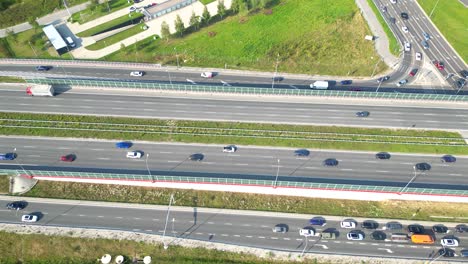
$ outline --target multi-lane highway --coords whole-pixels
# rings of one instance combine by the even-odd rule
[[[131,150],[139,150],[151,155],[148,159],[148,167],[152,175],[174,175],[261,179],[272,180],[278,170],[279,181],[305,181],[402,187],[416,175],[410,187],[427,187],[427,188],[468,190],[468,181],[466,173],[468,169],[468,159],[464,157],[457,157],[457,162],[453,164],[441,163],[439,155],[413,155],[393,154],[389,160],[376,160],[375,153],[359,152],[347,152],[312,150],[308,157],[294,157],[294,149],[280,148],[240,146],[236,153],[222,153],[222,146],[217,145],[154,143],[144,143],[136,142]],[[63,170],[136,174],[148,175],[145,159],[126,159],[126,150],[116,149],[114,142],[79,140],[4,137],[0,139],[0,152],[12,152],[15,148],[18,155],[16,161],[0,161],[0,168],[21,169]],[[431,171],[415,172],[412,167],[419,162],[426,162],[432,165]],[[340,163],[335,167],[326,167],[321,164],[326,158],[336,158]],[[60,161],[60,156],[74,153],[77,159],[72,163]],[[202,161],[190,161],[189,156],[195,153],[201,153],[205,156]]]
[[[382,240],[371,239],[374,230],[364,230],[365,238],[361,241],[348,241],[345,236],[351,229],[340,228],[340,221],[345,218],[324,216],[328,223],[324,226],[314,226],[317,235],[307,238],[299,235],[299,229],[308,226],[308,220],[314,216],[259,212],[244,212],[212,209],[172,207],[168,219],[166,234],[166,242],[170,245],[177,239],[192,239],[217,243],[233,244],[275,250],[294,252],[301,252],[316,253],[395,258],[406,258],[430,260],[441,247],[440,240],[446,234],[435,234],[436,242],[432,245],[417,245],[410,242],[402,243],[390,242],[391,232],[407,233],[406,229],[391,231],[383,229],[387,221],[377,219],[379,226],[376,232],[383,232],[386,237]],[[37,199],[31,199],[24,211],[17,212],[3,209],[8,200],[3,198],[0,201],[0,222],[19,223],[22,213],[34,213],[43,217],[38,222],[30,225],[37,225],[92,228],[122,230],[162,235],[166,224],[167,208],[162,206],[117,205],[102,203],[65,201]],[[459,247],[454,249],[459,256],[459,250],[468,246],[468,233],[454,233],[454,224],[449,224],[449,235],[455,235],[460,241]],[[336,240],[320,239],[320,233],[327,229],[334,232],[338,235]],[[278,224],[286,224],[290,230],[286,233],[273,233],[272,228]],[[432,224],[425,224],[426,232],[433,234],[431,230]],[[450,259],[457,261],[464,261],[460,256]],[[359,224],[365,219],[356,219]],[[415,223],[404,221],[405,225]]]
[[[393,4],[386,0],[373,0],[380,9],[387,22],[396,34],[396,36],[402,43],[406,41],[410,42],[412,47],[410,52],[407,53],[411,55],[407,60],[406,68],[407,74],[413,68],[418,68],[423,64],[415,60],[415,53],[419,52],[423,54],[423,59],[429,62],[430,65],[434,60],[441,61],[445,64],[445,69],[440,71],[443,77],[450,80],[450,84],[454,85],[455,81],[462,77],[459,72],[468,68],[465,63],[456,53],[451,46],[440,33],[416,1],[410,0],[399,0]],[[429,47],[425,49],[422,44],[425,38],[422,33],[426,33],[430,36],[427,42]],[[404,19],[400,16],[403,12],[408,14],[408,19]],[[402,27],[408,27],[408,32],[403,32]],[[432,67],[432,71],[439,71],[436,67]],[[384,12],[382,7],[386,7],[386,12]]]
[[[255,98],[251,99],[246,98],[237,100],[221,99],[196,99],[177,97],[159,97],[155,94],[146,93],[145,96],[136,96],[132,91],[118,95],[91,93],[87,94],[86,91],[66,91],[52,98],[27,96],[23,89],[11,88],[13,89],[0,89],[0,112],[24,112],[78,114],[112,116],[127,116],[149,118],[211,120],[278,123],[353,126],[388,127],[432,129],[449,129],[466,130],[468,126],[468,109],[458,109],[454,106],[450,108],[441,108],[429,105],[422,107],[404,107],[400,105],[391,106],[367,105],[326,104],[317,102],[309,103],[277,102],[269,100],[259,101]],[[366,118],[359,118],[354,115],[359,111],[370,111],[370,116]]]

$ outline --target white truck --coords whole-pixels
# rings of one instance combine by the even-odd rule
[[[55,94],[54,87],[53,89],[52,85],[33,85],[26,88],[26,94],[33,96],[54,96]]]
[[[315,89],[325,90],[328,89],[329,85],[328,81],[315,81],[314,83],[310,84],[310,88]]]

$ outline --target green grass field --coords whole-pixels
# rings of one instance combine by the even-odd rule
[[[359,150],[419,153],[433,153],[468,154],[468,147],[459,134],[454,132],[438,131],[383,129],[323,126],[287,125],[225,122],[143,119],[104,117],[11,113],[0,113],[0,133],[6,135],[22,135],[72,137],[114,139],[126,139],[129,135],[136,140],[140,140],[196,143],[226,144],[233,142],[243,145],[276,146],[306,148]],[[447,145],[426,145],[423,143],[434,143],[439,142]],[[460,146],[451,146],[447,144],[457,144]],[[359,143],[358,140],[366,140]],[[19,126],[28,126],[23,128]]]
[[[181,38],[176,38],[169,41],[161,40],[155,41],[151,38],[142,41],[137,57],[129,58],[128,51],[120,51],[107,57],[108,60],[150,62],[155,62],[165,64],[176,64],[176,47],[182,66],[198,66],[243,69],[255,69],[269,71],[274,71],[276,59],[279,53],[278,72],[294,72],[312,74],[370,76],[375,65],[380,59],[373,47],[372,43],[364,40],[364,36],[370,33],[367,25],[360,13],[353,0],[332,1],[316,0],[305,0],[287,1],[283,0],[272,8],[272,14],[267,14],[262,11],[252,15],[241,15],[229,17],[224,20]],[[384,70],[386,66],[382,62],[377,67],[377,72]]]
[[[150,244],[128,240],[113,240],[100,238],[94,239],[80,238],[76,238],[64,236],[49,236],[41,234],[17,234],[0,231],[0,235],[1,239],[0,244],[0,263],[5,264],[91,264],[102,263],[96,260],[101,258],[105,254],[111,254],[112,256],[123,255],[128,260],[124,263],[132,263],[129,261],[136,255],[140,260],[145,256],[152,256],[153,263],[162,264],[269,264],[292,263],[278,260],[274,260],[274,255],[267,259],[262,259],[251,254],[241,253],[233,253],[226,251],[201,248],[187,248],[171,245],[168,250],[164,250],[162,244]],[[319,262],[312,259],[299,263],[310,264],[327,264],[324,262]],[[69,235],[73,235],[72,231]]]
[[[3,194],[7,194],[9,191],[9,176],[0,174],[0,193]]]
[[[440,1],[434,0],[418,0],[418,2],[423,8],[425,12],[429,15],[438,1],[438,4],[431,18],[434,23],[466,63],[468,63],[468,8],[466,8],[457,0],[444,0]]]
[[[88,7],[88,8],[79,12],[73,14],[70,21],[75,22],[82,24],[93,20],[106,15],[110,13],[114,12],[123,8],[129,7],[133,5],[133,1],[121,0],[108,0],[108,5],[105,0],[104,3],[98,5],[94,10]]]
[[[143,14],[139,13],[135,13],[131,18],[127,15],[122,16],[115,19],[102,24],[98,25],[97,26],[84,31],[77,34],[77,36],[82,37],[88,37],[100,32],[108,29],[131,20],[137,21],[139,19],[143,17]]]
[[[401,53],[400,52],[401,47],[400,47],[396,38],[386,22],[377,8],[373,0],[367,0],[368,4],[372,8],[384,30],[389,40],[389,48],[391,53],[397,56]]]
[[[119,42],[132,36],[144,31],[141,27],[145,24],[138,24],[128,29],[103,39],[91,45],[87,46],[86,45],[86,49],[91,50],[98,50],[104,48],[109,45]]]
[[[149,204],[167,204],[172,193],[178,206],[200,207],[266,211],[323,215],[332,215],[354,217],[405,219],[436,221],[438,216],[452,217],[442,221],[464,222],[462,218],[468,216],[468,205],[463,203],[452,203],[417,201],[384,201],[380,202],[372,201],[361,201],[284,196],[242,193],[205,191],[162,188],[153,188],[117,185],[39,181],[37,185],[25,196],[85,200],[123,202]]]
[[[21,78],[17,77],[5,76],[0,76],[0,83],[25,83],[25,80]]]

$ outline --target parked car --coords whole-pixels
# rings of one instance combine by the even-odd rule
[[[142,71],[132,71],[131,73],[130,71],[130,76],[135,77],[140,77],[144,75],[145,73]]]
[[[468,232],[468,226],[465,224],[460,224],[456,226],[455,227],[455,231],[459,233]]]
[[[364,235],[362,234],[363,233],[357,230],[352,230],[354,231],[350,231],[347,235],[347,239],[350,240],[362,240],[364,239]]]
[[[143,155],[144,154],[140,151],[129,151],[128,153],[127,151],[126,157],[132,159],[141,159]]]
[[[445,69],[444,63],[441,61],[436,60],[434,61],[433,62],[433,63],[436,67],[438,69],[441,71]]]
[[[380,152],[375,155],[376,159],[390,159],[391,157],[391,155],[389,153],[385,152]]]
[[[326,224],[326,219],[322,217],[313,217],[313,218],[309,220],[309,224],[314,225],[321,226],[325,226]]]
[[[408,225],[408,232],[412,234],[420,234],[424,233],[424,226],[417,224],[411,224],[413,225]]]
[[[325,159],[322,164],[324,164],[322,165],[328,167],[337,166],[338,164],[338,160],[337,160],[333,158],[327,158],[329,159]]]
[[[276,225],[272,228],[272,231],[275,233],[284,233],[288,232],[288,226],[284,224],[278,224]]]
[[[422,53],[418,52],[416,52],[416,58],[414,58],[418,61],[421,61],[422,59]]]
[[[443,249],[439,249],[437,253],[438,256],[449,257],[454,257],[455,255],[455,251],[451,249],[447,248],[441,248]]]
[[[401,230],[403,227],[404,226],[400,223],[396,221],[391,221],[393,222],[388,222],[383,229],[386,230]]]
[[[214,73],[212,72],[202,72],[201,75],[201,77],[206,78],[212,78],[214,77]]]
[[[358,117],[367,117],[371,114],[367,111],[362,111],[358,112],[355,114],[357,118]]]
[[[432,228],[433,232],[438,233],[448,233],[449,231],[449,229],[445,226],[441,224],[437,225],[434,225]]]
[[[387,237],[386,233],[382,231],[375,231],[371,233],[371,239],[376,240],[385,240]]]
[[[4,154],[0,153],[0,160],[14,160],[17,156],[17,154],[15,153],[6,153]]]
[[[233,145],[230,145],[223,147],[223,152],[229,153],[233,153],[237,151],[237,146]]]
[[[398,87],[400,87],[408,83],[408,80],[407,79],[404,79],[400,80],[397,84]]]
[[[414,165],[414,169],[420,171],[429,171],[431,169],[431,165],[425,162],[421,162],[423,163],[418,163]]]
[[[73,154],[67,154],[69,155],[64,155],[60,157],[60,160],[66,162],[73,162],[76,158],[77,157]]]
[[[441,162],[446,163],[452,163],[456,162],[456,158],[454,156],[450,155],[445,155],[441,157]]]
[[[410,76],[414,77],[418,71],[419,70],[415,68],[411,70],[409,74]]]
[[[357,222],[355,220],[351,219],[346,219],[340,222],[341,229],[342,228],[356,228],[357,224]]]
[[[362,222],[361,227],[361,228],[366,229],[377,229],[379,225],[376,221],[370,220],[366,220]]]
[[[125,141],[123,142],[119,142],[115,144],[117,148],[120,148],[125,149],[130,148],[133,144],[130,142]]]
[[[51,67],[53,66],[36,66],[36,71],[48,71],[53,68]]]
[[[23,215],[21,219],[22,222],[37,222],[38,218],[36,215],[26,214],[28,215]]]
[[[27,205],[27,203],[23,201],[13,201],[15,202],[11,202],[6,205],[6,208],[10,210],[23,210]]]
[[[458,247],[459,243],[457,239],[453,237],[449,237],[451,238],[445,238],[441,239],[441,244],[446,247]]]

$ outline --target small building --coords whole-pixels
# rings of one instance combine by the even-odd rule
[[[43,31],[51,43],[58,53],[60,55],[65,53],[69,50],[65,41],[53,25],[49,25],[45,27],[44,26]]]
[[[156,5],[146,8],[143,12],[145,15],[147,20],[153,19],[159,17],[176,10],[190,5],[199,0],[169,0],[157,5]]]

